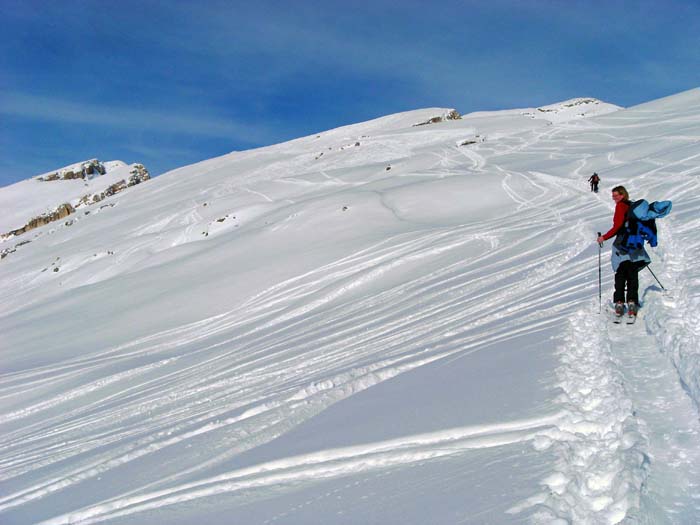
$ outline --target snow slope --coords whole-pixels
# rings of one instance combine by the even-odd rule
[[[600,116],[553,123],[517,112],[471,114],[461,120],[414,126],[447,111],[437,108],[403,113],[256,150],[232,154],[176,170],[111,198],[115,205],[77,218],[72,227],[47,225],[0,263],[2,370],[0,377],[0,520],[3,524],[306,523],[696,523],[700,519],[699,329],[693,313],[698,311],[700,89]],[[599,312],[597,232],[610,228],[613,206],[608,190],[624,183],[634,198],[673,199],[674,211],[659,224],[661,245],[651,254],[665,293],[646,271],[641,278],[642,312],[635,326],[613,325]],[[607,247],[603,253],[603,297],[611,297],[612,278]],[[594,170],[602,176],[601,194],[590,194],[586,180]]]

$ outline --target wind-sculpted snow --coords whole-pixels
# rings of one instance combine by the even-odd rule
[[[694,400],[700,407],[700,325],[697,312],[700,307],[700,296],[697,291],[700,280],[700,271],[696,262],[700,257],[700,245],[696,233],[700,224],[700,220],[694,217],[689,217],[683,221],[672,221],[672,226],[663,228],[662,233],[668,241],[661,250],[665,271],[661,276],[666,282],[661,281],[660,285],[668,288],[667,292],[650,299],[655,307],[649,315],[650,328],[656,336],[661,351],[668,354],[678,371],[683,385]],[[675,215],[689,215],[697,213],[699,201],[694,187],[677,188],[677,194],[682,196],[682,204],[675,209]]]
[[[0,263],[2,370],[0,377],[0,520],[3,524],[384,523],[695,523],[700,521],[700,467],[698,311],[698,237],[700,154],[700,90],[696,90],[634,108],[555,124],[516,112],[474,114],[458,120],[413,127],[447,111],[439,108],[396,115],[257,150],[227,155],[165,174],[139,189],[112,197],[114,205],[81,215],[71,227],[48,226]],[[612,325],[606,314],[613,287],[608,248],[599,253],[595,233],[610,228],[613,206],[608,192],[623,183],[635,198],[674,201],[674,211],[659,223],[660,245],[652,254],[652,269],[668,290],[664,291],[646,270],[641,277],[642,310],[635,326]],[[590,193],[586,180],[594,170],[602,176],[601,194]],[[598,300],[598,255],[602,261],[602,297]]]

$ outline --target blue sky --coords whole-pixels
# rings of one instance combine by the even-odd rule
[[[626,107],[700,86],[700,1],[658,1],[450,0],[206,1],[0,0],[0,186],[89,158],[143,163],[153,175],[226,153],[276,143],[397,112],[433,106],[455,108],[462,113],[542,105],[580,96],[591,96]]]

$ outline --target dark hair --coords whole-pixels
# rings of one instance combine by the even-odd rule
[[[629,195],[625,187],[623,186],[617,186],[612,189],[612,192],[615,192],[621,195],[622,195],[625,200],[629,200]]]

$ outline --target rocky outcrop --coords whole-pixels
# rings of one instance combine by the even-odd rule
[[[449,120],[458,120],[462,118],[462,117],[457,111],[453,109],[446,113],[441,116],[437,116],[430,119],[424,122],[419,123],[414,125],[414,127],[419,126],[438,123],[443,122]]]
[[[16,252],[17,248],[30,243],[32,241],[28,240],[25,240],[13,246],[15,247],[2,249],[0,252],[0,260],[5,258],[5,257],[11,253],[12,253]]]
[[[86,179],[93,175],[98,174],[104,175],[107,172],[105,166],[97,159],[90,159],[90,160],[68,167],[62,169],[44,176],[38,177],[37,180],[47,182],[61,180]]]
[[[69,203],[64,203],[53,211],[31,219],[26,225],[21,228],[11,231],[2,236],[5,237],[17,236],[36,228],[58,220],[60,220],[75,212],[75,208]]]
[[[102,192],[96,194],[82,196],[76,206],[78,207],[99,202],[106,198],[114,195],[129,187],[142,183],[150,179],[150,175],[147,169],[142,164],[134,164],[130,172],[130,177],[127,179],[123,179],[111,185]]]
[[[486,138],[478,134],[477,134],[473,136],[462,140],[457,143],[458,147],[471,145],[485,142]]]
[[[127,186],[132,186],[140,183],[150,179],[150,175],[147,169],[141,164],[134,164],[130,172],[131,176],[129,179]]]

